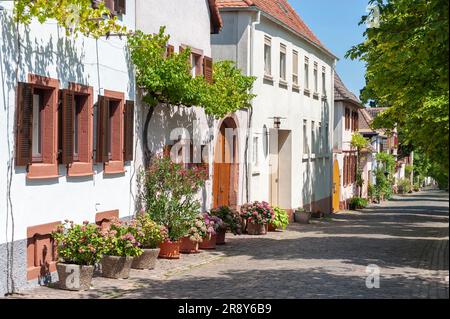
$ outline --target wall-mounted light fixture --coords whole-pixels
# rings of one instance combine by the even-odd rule
[[[274,123],[273,125],[274,129],[280,129],[281,127],[281,121],[282,119],[286,119],[287,118],[277,117],[273,117],[269,119],[273,119]]]

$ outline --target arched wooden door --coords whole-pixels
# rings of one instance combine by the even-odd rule
[[[340,209],[340,181],[339,164],[338,160],[335,160],[333,166],[333,193],[332,206],[333,212],[338,212]]]
[[[236,130],[236,122],[231,118],[227,118],[223,122],[220,128],[215,148],[214,161],[213,192],[213,206],[216,207],[224,206],[235,207],[237,204],[237,191],[238,161],[238,153]]]

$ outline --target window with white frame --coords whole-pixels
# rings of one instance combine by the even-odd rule
[[[258,136],[254,136],[253,139],[253,157],[252,161],[254,165],[254,166],[258,167],[259,165],[259,138]]]
[[[298,58],[299,60],[298,52],[294,50],[293,51],[293,55],[292,67],[293,65],[292,74],[292,78],[293,84],[298,86],[299,84],[298,72],[299,70],[299,63]]]
[[[320,121],[318,124],[318,142],[317,153],[322,154],[323,150],[323,139],[322,124]]]
[[[309,89],[309,58],[307,57],[305,57],[304,70],[304,84],[306,89]]]
[[[316,62],[314,62],[313,76],[314,80],[314,93],[318,93],[318,63]]]
[[[282,44],[280,46],[280,78],[281,80],[286,81],[286,45]]]
[[[270,76],[271,76],[272,72],[271,61],[271,38],[267,36],[265,36],[264,53],[264,59],[265,67],[264,72],[265,70],[265,75]]]
[[[311,124],[311,153],[315,154],[316,150],[316,132],[315,121],[312,121]]]
[[[308,137],[307,124],[307,120],[304,120],[303,123],[303,152],[305,155],[309,153],[308,142]]]
[[[323,96],[327,96],[326,79],[326,68],[324,67],[322,67],[322,92]]]

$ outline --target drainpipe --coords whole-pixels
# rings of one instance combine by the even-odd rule
[[[251,184],[250,182],[252,167],[250,167],[249,154],[248,154],[250,135],[251,137],[252,120],[254,103],[253,99],[251,103],[251,108],[248,113],[248,124],[246,141],[245,152],[245,159],[246,181],[246,202],[250,202],[250,196]],[[257,11],[256,19],[251,23],[250,38],[250,45],[249,68],[249,75],[253,76],[255,68],[254,65],[255,61],[254,56],[256,26],[260,24],[261,20],[261,11]],[[251,93],[254,93],[254,88],[252,88]]]

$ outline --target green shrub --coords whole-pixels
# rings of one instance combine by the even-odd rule
[[[368,206],[368,200],[360,197],[352,197],[350,201],[349,206],[351,210],[362,209]]]
[[[275,207],[274,209],[275,215],[274,219],[271,224],[272,224],[274,228],[279,229],[286,229],[286,228],[289,223],[289,219],[288,215],[286,211],[278,207]]]
[[[416,192],[420,191],[420,184],[419,183],[415,183],[413,186],[413,190]]]
[[[412,191],[412,187],[411,183],[409,179],[403,178],[405,179],[400,179],[398,183],[398,190],[399,194],[404,194],[408,193]]]

